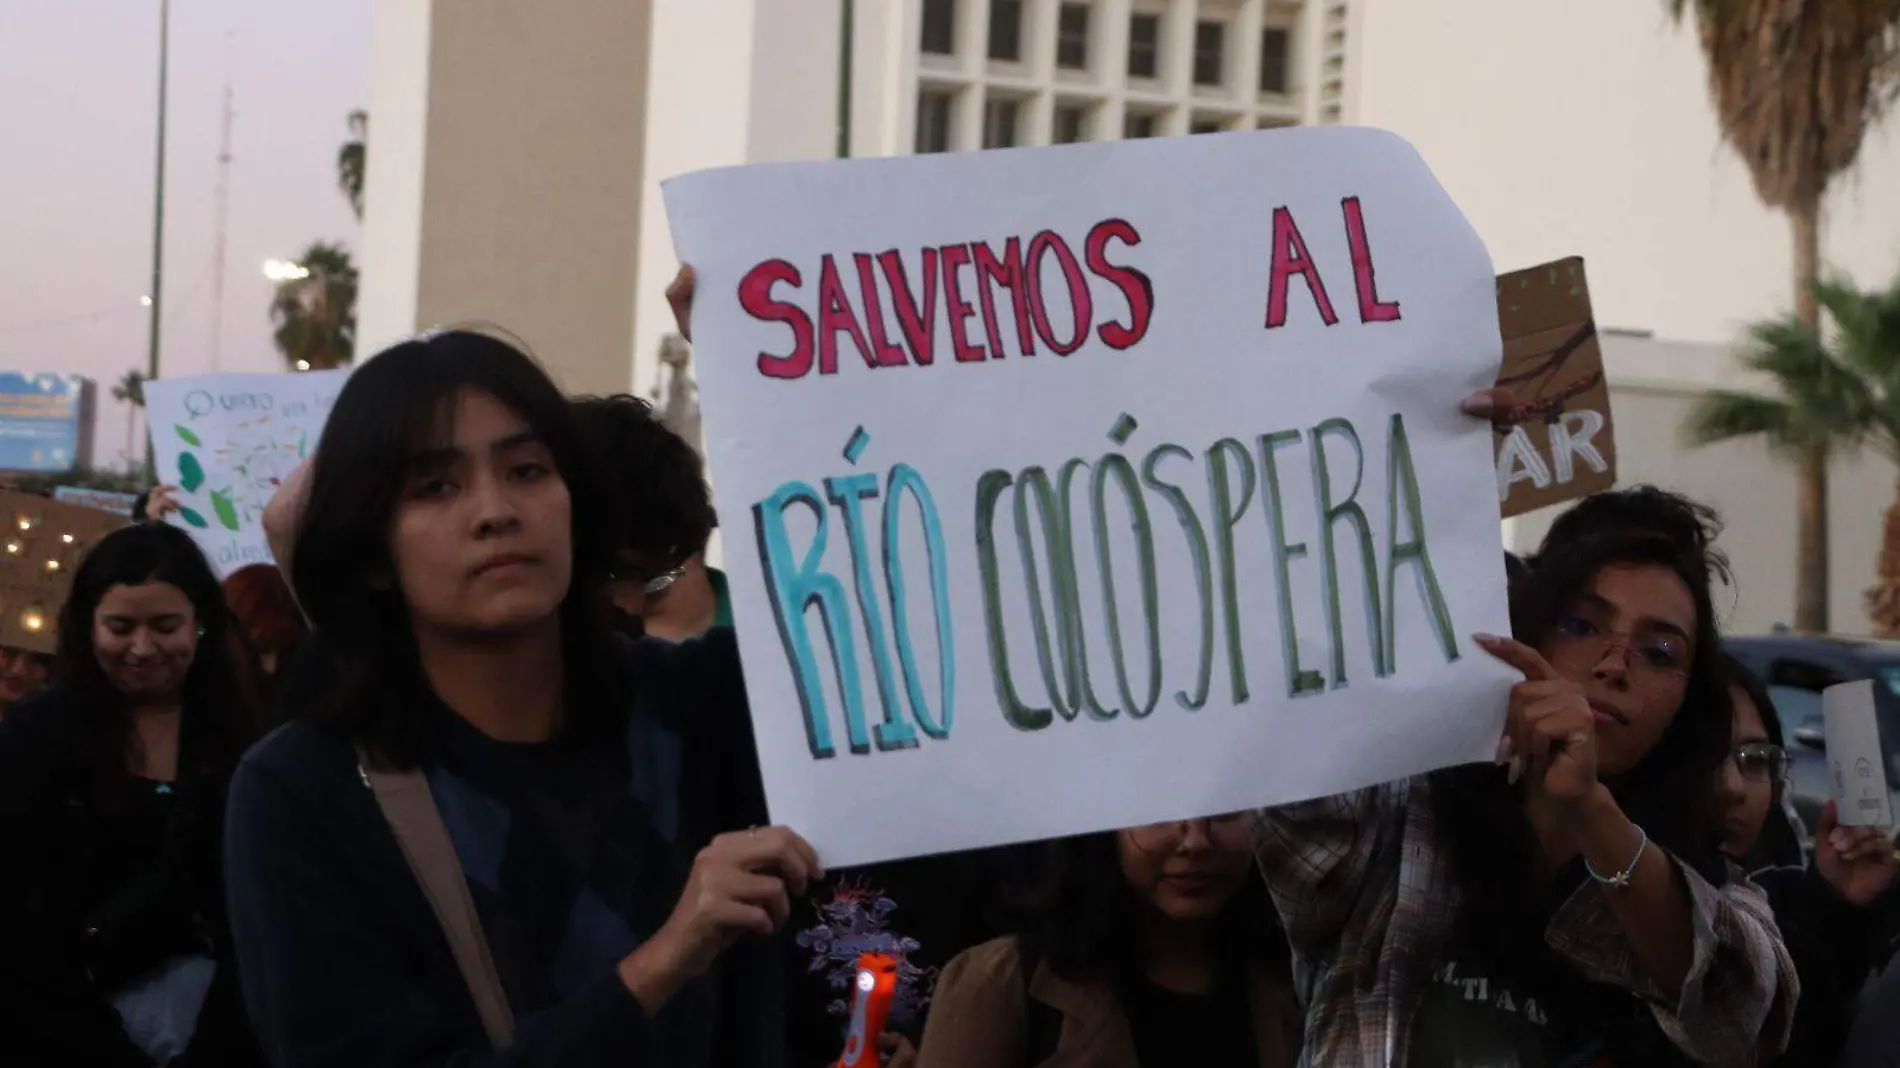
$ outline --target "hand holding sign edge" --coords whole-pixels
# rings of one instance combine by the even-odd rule
[[[1525,680],[1512,688],[1504,739],[1514,755],[1523,758],[1528,801],[1546,803],[1568,822],[1598,789],[1594,714],[1580,685],[1559,675],[1540,653],[1517,640],[1477,634],[1475,641],[1495,658],[1525,674]]]

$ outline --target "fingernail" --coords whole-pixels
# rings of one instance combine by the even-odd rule
[[[1507,784],[1515,785],[1523,775],[1523,762],[1514,755],[1509,762],[1509,769],[1507,777]]]
[[[1845,852],[1850,846],[1849,835],[1844,831],[1837,829],[1830,836],[1830,842],[1836,852]]]
[[[1501,764],[1510,764],[1516,759],[1516,753],[1514,741],[1509,735],[1504,735],[1500,740],[1497,752],[1497,762]]]
[[[1482,632],[1476,632],[1472,636],[1475,641],[1481,644],[1497,644],[1501,639],[1494,635]]]

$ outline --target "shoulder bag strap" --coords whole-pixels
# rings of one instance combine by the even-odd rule
[[[374,795],[436,917],[470,993],[486,1033],[496,1048],[506,1047],[511,1040],[515,1022],[452,842],[421,770],[394,771],[378,767],[366,751],[358,747],[359,773]]]

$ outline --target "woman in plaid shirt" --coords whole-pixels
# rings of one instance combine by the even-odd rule
[[[1712,512],[1674,495],[1645,488],[1591,497],[1561,517],[1513,590],[1514,640],[1480,636],[1479,645],[1526,674],[1513,692],[1498,766],[1466,767],[1264,812],[1257,829],[1257,856],[1290,936],[1307,1013],[1305,1065],[1457,1068],[1752,1063],[1780,1051],[1787,1038],[1799,984],[1764,897],[1721,858],[1717,784],[1730,748],[1731,710],[1721,670],[1710,585],[1724,564],[1709,544],[1718,528]]]

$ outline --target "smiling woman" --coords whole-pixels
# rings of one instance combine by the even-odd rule
[[[23,702],[0,726],[0,850],[9,871],[0,887],[0,1033],[56,1063],[147,1066],[181,1056],[195,1064],[261,1065],[241,1008],[221,886],[225,788],[238,757],[252,737],[255,705],[240,683],[250,676],[226,640],[229,620],[216,578],[188,535],[167,525],[141,524],[116,531],[93,546],[81,563],[62,614],[55,675],[49,688]]]
[[[402,343],[353,372],[323,430],[290,556],[294,589],[334,659],[305,715],[248,754],[234,781],[230,897],[247,994],[262,1036],[283,1068],[356,1068],[373,1063],[485,1065],[777,1064],[777,959],[744,937],[771,933],[820,868],[808,845],[783,827],[720,834],[751,823],[743,768],[718,776],[698,758],[714,725],[746,721],[730,633],[676,647],[637,646],[612,632],[603,609],[610,548],[622,544],[588,464],[569,403],[528,355],[494,337],[457,330]]]

